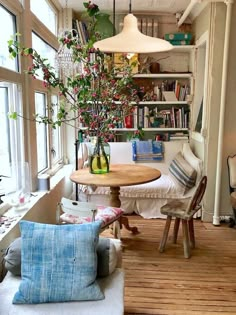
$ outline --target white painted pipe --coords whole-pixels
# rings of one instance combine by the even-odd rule
[[[184,23],[186,19],[197,3],[201,3],[206,2],[210,3],[211,2],[225,2],[229,0],[191,0],[190,4],[188,6],[185,10],[183,14],[179,20],[177,24],[179,28],[183,23]]]
[[[230,29],[232,13],[232,8],[233,0],[226,0],[225,3],[227,5],[226,20],[225,33],[225,37],[223,57],[222,82],[221,87],[221,98],[220,107],[219,124],[218,141],[217,160],[216,179],[215,202],[214,206],[213,225],[220,225],[220,205],[221,187],[222,169],[223,147],[224,126],[225,108],[226,93],[227,81],[228,59],[229,45],[230,33]]]
[[[198,4],[199,0],[191,0],[191,1],[185,10],[183,14],[179,20],[177,24],[178,24],[178,27],[180,27],[184,22],[190,13],[192,9],[193,9],[197,2]]]

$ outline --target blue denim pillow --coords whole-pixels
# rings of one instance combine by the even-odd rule
[[[79,225],[75,224],[61,225],[56,225],[44,224],[26,221],[21,221],[20,225],[22,240],[21,272],[22,278],[19,288],[13,299],[13,304],[28,304],[52,302],[60,302],[82,300],[99,300],[105,298],[96,281],[97,267],[97,257],[96,248],[97,246],[101,222],[97,222]]]

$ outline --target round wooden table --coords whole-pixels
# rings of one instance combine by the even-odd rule
[[[78,170],[73,172],[70,177],[71,181],[72,181],[78,184],[99,186],[110,187],[110,205],[114,207],[121,207],[121,202],[119,198],[120,190],[120,186],[130,186],[150,182],[160,178],[161,172],[154,168],[148,166],[133,164],[114,164],[110,166],[110,172],[105,174],[91,174],[88,168]],[[138,233],[137,227],[130,227],[127,217],[122,216],[121,222],[127,229],[133,233]]]

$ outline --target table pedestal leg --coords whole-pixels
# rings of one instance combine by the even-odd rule
[[[110,202],[111,206],[115,207],[120,208],[121,204],[119,197],[120,192],[120,188],[119,186],[117,187],[110,187]],[[121,227],[123,224],[125,228],[130,231],[134,234],[135,234],[139,233],[137,227],[130,227],[129,222],[127,217],[123,216],[121,216],[120,221]]]

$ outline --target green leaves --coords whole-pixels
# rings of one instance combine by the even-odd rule
[[[66,31],[59,41],[62,47],[67,47],[73,55],[73,61],[74,71],[73,75],[65,77],[58,76],[57,71],[49,64],[48,59],[40,55],[37,51],[30,47],[24,47],[14,38],[10,39],[8,42],[9,51],[12,57],[28,58],[32,61],[32,65],[25,71],[35,79],[38,75],[38,71],[41,70],[43,74],[43,83],[44,89],[55,88],[60,96],[60,104],[54,104],[57,108],[49,106],[46,115],[36,113],[32,120],[41,123],[49,125],[54,129],[64,124],[72,123],[78,119],[84,126],[88,128],[88,133],[92,132],[104,138],[109,138],[113,133],[112,129],[120,126],[123,122],[125,116],[131,114],[134,106],[137,101],[137,93],[134,88],[132,70],[133,64],[130,65],[128,60],[124,54],[122,57],[123,62],[122,67],[116,67],[111,56],[97,50],[92,47],[92,42],[81,46],[77,38],[73,36],[72,32]],[[95,15],[99,8],[88,2],[84,2],[91,14]],[[9,117],[16,120],[19,114],[15,112],[11,112]],[[56,111],[57,115],[53,115]]]
[[[87,10],[88,15],[91,17],[95,16],[99,11],[100,11],[98,6],[90,1],[88,2],[84,2],[83,4],[84,6]]]
[[[18,116],[18,113],[16,112],[9,112],[8,114],[8,118],[12,119],[17,120]]]

